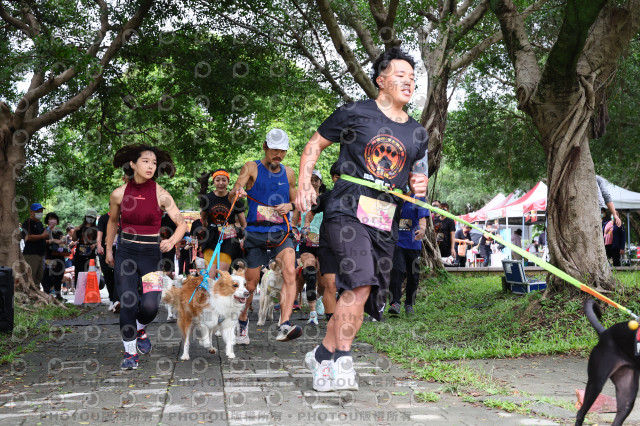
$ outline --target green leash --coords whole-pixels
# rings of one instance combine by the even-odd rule
[[[486,237],[491,238],[497,241],[528,260],[576,287],[581,290],[607,303],[628,314],[637,320],[639,317],[627,308],[617,303],[554,266],[540,258],[511,243],[504,240],[498,235],[491,234],[483,230],[479,227],[459,218],[448,212],[424,202],[408,196],[404,194],[398,188],[393,190],[383,185],[346,175],[341,175],[341,179],[358,184],[380,191],[385,192],[444,216],[467,225],[480,232]]]

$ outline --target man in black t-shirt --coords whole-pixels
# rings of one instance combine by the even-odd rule
[[[39,203],[33,203],[30,207],[30,216],[22,225],[25,235],[25,244],[23,252],[23,256],[26,262],[31,268],[32,278],[37,288],[40,288],[44,272],[44,258],[46,251],[46,240],[49,235],[41,221],[43,216],[43,206]]]
[[[473,241],[471,237],[471,232],[470,232],[472,228],[468,225],[464,225],[454,234],[455,240],[455,250],[457,257],[457,262],[459,267],[466,267],[467,250],[469,250],[473,245]]]
[[[381,320],[388,291],[393,252],[398,236],[398,221],[403,201],[386,192],[366,186],[371,184],[404,191],[408,183],[417,197],[425,197],[427,188],[427,130],[408,115],[403,108],[410,100],[415,88],[413,59],[399,48],[395,47],[385,52],[374,62],[372,80],[379,89],[377,98],[348,104],[338,109],[321,125],[302,151],[296,206],[300,212],[308,211],[316,201],[316,195],[310,183],[311,174],[322,151],[334,143],[340,143],[338,166],[341,177],[336,183],[325,208],[323,222],[331,249],[340,262],[336,282],[337,289],[342,292],[322,343],[305,355],[305,363],[313,373],[313,388],[317,391],[358,390],[351,350],[353,340],[362,323],[364,311],[376,320]]]
[[[117,292],[117,288],[115,284],[115,276],[113,267],[107,264],[105,257],[105,253],[106,249],[105,244],[107,228],[110,213],[108,212],[99,217],[97,225],[97,252],[99,259],[102,276],[104,277],[109,296],[110,303],[109,310],[115,313],[119,313],[120,306],[119,297]],[[115,239],[112,250],[115,258],[116,248]]]
[[[174,246],[170,251],[162,253],[162,270],[172,279],[174,278],[175,264],[176,247]],[[161,220],[161,225],[159,233],[161,240],[170,239],[173,235],[177,227],[177,226],[165,211]]]
[[[438,217],[434,219],[434,227],[436,234],[436,238],[440,251],[441,257],[446,258],[451,256],[455,259],[457,255],[454,246],[455,240],[454,236],[455,232],[455,222],[451,219],[438,215]],[[440,208],[445,211],[449,211],[449,205],[446,203],[441,203]]]

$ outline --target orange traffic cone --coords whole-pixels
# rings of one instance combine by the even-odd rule
[[[94,259],[90,259],[89,270],[87,274],[87,278],[85,290],[85,294],[84,303],[100,303],[101,299],[99,289],[99,285],[97,275],[97,270]]]

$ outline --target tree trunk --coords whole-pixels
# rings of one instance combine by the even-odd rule
[[[429,76],[429,88],[425,105],[421,115],[420,122],[426,129],[429,135],[429,141],[428,145],[429,153],[429,176],[433,175],[439,168],[442,159],[443,137],[447,122],[448,104],[447,90],[448,80],[448,72],[442,72],[441,75],[433,76]]]
[[[611,290],[615,286],[605,252],[598,203],[595,171],[589,148],[589,126],[593,111],[592,85],[584,80],[575,92],[559,98],[563,100],[533,111],[534,120],[544,136],[543,145],[548,159],[548,201],[547,205],[548,229],[548,239],[551,261],[555,266],[576,278],[600,289]],[[547,122],[546,127],[541,124]]]
[[[19,210],[28,210],[29,206],[32,201],[20,196],[16,197],[15,187],[17,178],[24,165],[25,152],[24,148],[26,133],[14,131],[6,128],[0,128],[0,138],[4,142],[0,145],[4,148],[0,154],[0,265],[6,266],[13,269],[15,296],[15,302],[22,304],[38,305],[47,304],[55,304],[62,305],[55,298],[42,292],[35,284],[31,275],[31,269],[25,261],[20,251],[20,226],[18,214]]]
[[[429,269],[429,274],[433,274],[433,272],[444,268],[441,258],[439,248],[437,244],[432,220],[428,219],[425,234],[425,238],[423,239],[422,252],[423,264]]]
[[[420,119],[421,123],[426,129],[429,135],[429,175],[432,176],[437,172],[440,166],[442,158],[443,142],[443,136],[447,121],[448,100],[447,95],[448,73],[444,71],[443,75],[429,77],[429,88],[427,96],[427,100]],[[444,268],[437,243],[432,221],[428,219],[423,249],[423,257],[425,265],[432,271],[438,270]]]

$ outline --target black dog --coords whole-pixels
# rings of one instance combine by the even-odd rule
[[[600,308],[591,298],[585,302],[584,309],[589,321],[599,335],[599,342],[591,352],[588,362],[588,381],[586,387],[583,404],[577,414],[575,425],[582,425],[586,414],[593,404],[600,393],[608,378],[614,383],[616,390],[617,413],[612,425],[621,425],[632,410],[638,390],[640,373],[640,357],[635,356],[634,348],[636,332],[630,329],[627,322],[617,323],[606,330],[599,321],[601,314]]]

